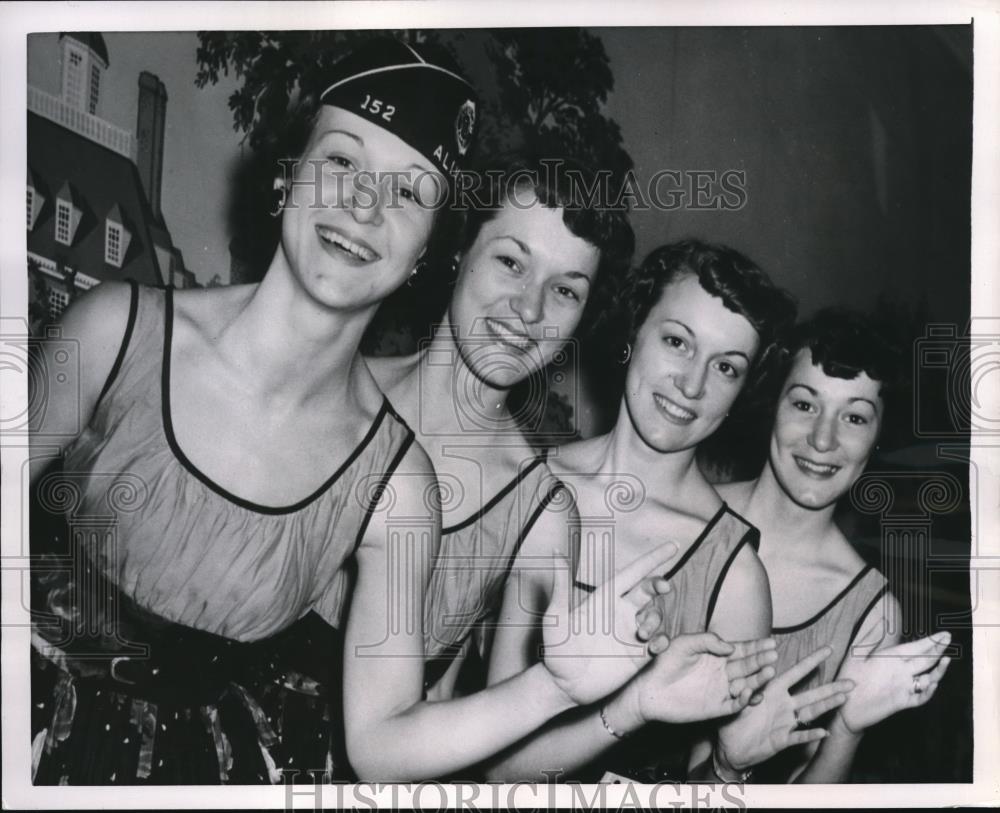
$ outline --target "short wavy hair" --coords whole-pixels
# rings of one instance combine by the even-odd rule
[[[599,251],[599,263],[577,331],[579,335],[589,333],[610,314],[618,290],[627,276],[635,248],[635,237],[626,208],[612,205],[603,192],[607,175],[571,155],[546,156],[526,150],[504,154],[480,165],[472,173],[477,193],[457,202],[464,210],[464,223],[457,251],[464,253],[472,246],[484,225],[496,217],[515,196],[527,191],[544,206],[562,210],[562,222],[573,235],[593,245]]]
[[[898,347],[868,314],[840,307],[830,307],[819,311],[807,320],[794,327],[787,340],[787,358],[783,371],[786,376],[796,355],[803,349],[809,349],[814,366],[818,364],[827,376],[851,380],[863,373],[881,385],[880,392],[884,400],[906,384],[907,378],[903,355]]]
[[[761,369],[772,357],[795,320],[797,307],[791,294],[775,285],[759,267],[743,254],[726,246],[709,244],[696,239],[688,239],[655,248],[629,277],[620,297],[619,309],[623,316],[628,341],[632,342],[654,306],[659,301],[668,285],[686,275],[694,276],[706,292],[721,299],[727,309],[744,317],[754,328],[760,339],[759,348],[751,367],[752,371]]]

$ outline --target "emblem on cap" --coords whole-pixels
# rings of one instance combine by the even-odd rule
[[[476,110],[475,103],[471,100],[466,100],[459,110],[455,123],[455,134],[458,151],[460,156],[464,156],[468,150],[470,146],[475,125]]]

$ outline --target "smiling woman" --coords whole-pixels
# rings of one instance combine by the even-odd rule
[[[634,641],[635,612],[646,597],[639,580],[664,566],[674,549],[666,544],[618,571],[601,593],[570,612],[565,579],[544,606],[558,616],[544,640],[560,654],[476,695],[432,704],[424,698],[424,597],[442,523],[433,468],[413,432],[379,389],[357,347],[381,299],[406,279],[429,244],[436,215],[419,201],[414,175],[433,173],[443,188],[474,135],[475,93],[444,53],[377,39],[335,65],[303,127],[291,175],[274,166],[281,239],[261,284],[202,291],[160,290],[104,283],[66,312],[58,346],[44,346],[41,371],[69,338],[80,343],[81,402],[62,402],[36,414],[35,437],[62,438],[64,475],[48,473],[36,444],[32,477],[41,501],[67,514],[105,515],[106,504],[122,508],[112,533],[75,538],[62,555],[80,566],[74,573],[39,569],[34,643],[35,781],[44,784],[280,782],[282,769],[311,772],[311,779],[411,780],[451,774],[510,746],[556,714],[614,691],[648,660],[648,653]],[[509,300],[486,295],[487,315],[525,320],[498,344],[520,353],[522,334],[541,344],[537,286],[559,297],[597,269],[594,250],[574,252],[572,267],[533,270]],[[614,628],[567,640],[566,629],[600,608],[614,612]],[[539,460],[531,483],[548,482]],[[551,262],[541,244],[531,251]],[[559,585],[551,566],[543,578]],[[536,506],[553,500],[550,488]]]
[[[106,637],[94,640],[91,593],[38,573],[40,609],[64,621],[35,626],[35,688],[41,726],[34,739],[36,783],[181,783],[273,781],[305,731],[300,722],[262,712],[270,687],[283,682],[295,663],[284,644],[297,623],[322,632],[318,657],[339,686],[341,641],[379,638],[355,619],[377,619],[386,564],[383,519],[374,510],[389,487],[400,503],[434,477],[425,457],[356,354],[359,341],[379,302],[405,280],[426,248],[436,214],[410,194],[415,173],[433,177],[442,189],[452,167],[434,154],[442,143],[458,154],[455,118],[474,103],[475,93],[448,61],[394,41],[375,41],[339,62],[316,93],[309,93],[289,137],[294,145],[272,169],[282,236],[261,284],[178,292],[104,283],[66,312],[62,329],[81,345],[84,431],[70,430],[76,404],[53,404],[34,432],[64,437],[63,474],[32,469],[42,502],[62,483],[84,482],[81,511],[97,511],[122,482],[138,483],[138,502],[122,515],[116,542],[62,552],[86,564],[87,578],[114,601],[103,609]],[[356,701],[336,717],[349,725],[313,768],[346,772],[348,753],[366,768],[373,750],[359,733],[376,734],[387,710],[419,700],[420,669],[375,693],[359,692],[365,670],[346,669],[345,686]],[[148,658],[111,657],[123,640],[146,645]],[[374,95],[396,102],[392,116],[366,101]],[[349,600],[349,571],[359,563],[359,587]],[[368,192],[354,181],[363,170],[378,182]],[[399,641],[421,648],[420,634]],[[346,623],[347,606],[355,606],[354,623]],[[109,658],[87,661],[94,649]]]
[[[431,163],[413,148],[401,144],[399,137],[354,112],[324,104],[314,122],[314,133],[290,178],[290,190],[286,190],[284,179],[275,179],[276,190],[284,194],[281,242],[270,271],[299,275],[299,283],[320,306],[335,308],[371,308],[402,284],[427,247],[436,211],[419,203],[412,192],[415,175],[432,173]]]
[[[552,589],[552,573],[533,567],[520,576],[523,562],[558,548],[570,555],[568,526],[573,510],[541,455],[527,441],[508,399],[513,388],[540,374],[580,328],[587,329],[596,310],[594,299],[620,279],[631,255],[634,240],[624,212],[600,209],[580,198],[570,179],[591,180],[594,171],[568,158],[549,157],[561,170],[551,174],[538,157],[512,154],[482,168],[474,177],[487,180],[480,196],[488,203],[470,208],[453,262],[457,279],[438,327],[415,356],[370,358],[371,371],[412,426],[431,457],[443,488],[455,498],[444,501],[442,544],[425,604],[426,681],[431,698],[449,697],[459,687],[465,692],[485,686],[485,658],[505,589],[524,585],[524,613],[543,612]],[[520,657],[507,661],[509,668],[523,662]]]
[[[592,591],[615,561],[628,561],[669,538],[681,549],[677,562],[662,574],[670,590],[657,598],[661,633],[672,641],[669,652],[687,636],[711,632],[728,641],[748,641],[769,635],[771,615],[766,578],[756,554],[757,531],[723,502],[696,467],[695,450],[719,425],[795,315],[791,298],[747,258],[731,249],[689,240],[656,248],[629,277],[620,298],[621,316],[629,326],[627,351],[621,357],[628,366],[617,422],[609,434],[560,447],[550,460],[554,473],[573,487],[582,522],[611,522],[613,533],[583,535],[576,581],[581,592]],[[665,690],[671,681],[652,664],[604,703],[566,715],[504,755],[493,767],[493,780],[540,778],[552,771],[564,771],[584,781],[600,779],[607,769],[645,783],[684,778],[684,738],[691,735],[663,725],[722,716],[723,711],[686,716],[708,694],[703,687],[697,699]],[[497,649],[513,648],[523,635],[515,624],[501,627]],[[506,675],[498,660],[491,680]]]
[[[772,427],[768,462],[756,480],[719,487],[720,492],[761,528],[761,558],[769,576],[780,672],[788,669],[803,655],[825,645],[831,654],[795,687],[796,692],[765,690],[763,703],[745,712],[719,737],[719,759],[738,771],[759,762],[761,781],[847,782],[853,759],[865,729],[903,709],[925,704],[933,695],[950,661],[943,654],[951,637],[946,633],[899,646],[899,605],[881,572],[867,565],[834,522],[834,509],[865,470],[880,433],[885,407],[901,374],[901,358],[865,317],[848,311],[826,310],[796,329]],[[846,703],[831,716],[823,717],[806,700],[817,685],[836,677],[854,683]],[[789,743],[782,737],[761,737],[761,729],[809,723],[816,719],[830,735],[821,743]]]

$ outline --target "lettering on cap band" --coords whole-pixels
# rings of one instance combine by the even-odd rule
[[[393,39],[379,38],[370,41],[338,62],[332,67],[320,99],[322,103],[341,107],[374,123],[397,136],[427,158],[438,170],[447,175],[461,169],[461,161],[471,150],[475,137],[478,99],[474,89],[443,49],[435,51],[422,45],[412,46]]]

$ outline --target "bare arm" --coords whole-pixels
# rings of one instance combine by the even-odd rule
[[[80,433],[90,420],[102,389],[113,366],[124,336],[129,311],[130,289],[126,283],[105,282],[79,297],[65,313],[56,326],[59,335],[38,342],[37,356],[31,359],[32,373],[29,377],[29,390],[31,446],[30,478],[32,485],[52,459],[60,454]]]
[[[557,545],[571,562],[576,560],[570,553],[570,524],[564,516],[547,510],[538,520],[524,543],[514,573],[506,585],[499,624],[490,657],[489,682],[494,685],[522,672],[539,663],[539,645],[541,641],[539,614],[547,604],[547,595],[552,585],[552,577],[525,564],[544,555]],[[595,708],[569,710],[536,735],[522,741],[498,755],[486,768],[489,781],[531,780],[546,781],[547,777],[562,776],[579,767],[616,742],[603,727]]]
[[[734,560],[719,592],[719,596],[708,628],[726,641],[743,641],[766,637],[771,633],[772,613],[769,582],[766,572],[755,551],[750,545],[744,544]],[[692,778],[714,779],[711,769],[712,743],[707,740],[696,742],[689,757],[689,771]]]
[[[535,730],[550,718],[577,704],[592,703],[627,681],[646,662],[642,647],[625,647],[612,635],[567,636],[570,622],[567,562],[555,574],[553,595],[546,619],[554,616],[557,623],[545,626],[545,647],[557,655],[551,663],[539,663],[474,695],[441,702],[421,701],[423,665],[422,605],[429,574],[431,544],[417,545],[418,534],[394,527],[394,518],[427,517],[423,492],[434,480],[424,451],[413,447],[393,480],[395,503],[390,511],[377,511],[358,553],[359,571],[345,637],[344,708],[348,755],[361,779],[407,780],[447,775],[481,762]],[[606,592],[621,589],[621,612],[615,619],[616,633],[637,609],[629,591],[650,571],[661,569],[676,550],[664,545],[618,572],[615,582],[599,587],[600,601],[607,601]],[[440,520],[435,513],[429,530],[436,546]],[[404,599],[408,608],[402,616],[393,607]],[[386,585],[407,585],[406,590],[386,590]]]
[[[501,755],[490,768],[489,775],[492,780],[536,779],[573,773],[618,743],[618,735],[626,735],[641,728],[647,721],[687,722],[735,712],[748,701],[750,688],[757,687],[774,655],[768,652],[771,643],[757,642],[748,647],[733,647],[713,635],[679,637],[623,689],[602,704],[566,713],[537,735]],[[770,608],[765,576],[754,555],[750,562],[741,554],[734,563],[731,595],[750,601],[742,594],[747,590],[761,595],[760,577],[764,579],[762,595],[767,599],[766,612],[750,613],[757,623],[738,628],[742,640],[764,637],[756,632],[770,630]]]

